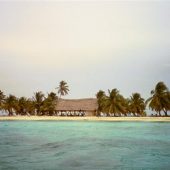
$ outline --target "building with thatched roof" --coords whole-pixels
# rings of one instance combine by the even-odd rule
[[[98,99],[92,98],[87,98],[85,99],[59,99],[58,103],[57,101],[56,110],[58,112],[81,112],[85,113],[85,116],[91,116],[95,115],[98,107],[97,100]]]

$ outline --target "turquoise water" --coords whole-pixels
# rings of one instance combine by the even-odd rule
[[[53,121],[0,121],[0,170],[33,170],[31,169],[40,170],[46,169],[53,170],[101,170],[124,169],[170,169],[170,123],[132,122],[95,122]]]

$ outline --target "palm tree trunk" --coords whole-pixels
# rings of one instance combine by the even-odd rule
[[[106,115],[110,115],[111,111],[111,105],[109,108],[109,113]]]
[[[124,112],[124,115],[127,116],[127,114],[128,113]]]
[[[161,114],[159,110],[158,113],[161,118]]]
[[[8,109],[9,116],[12,116],[13,115],[11,109]]]
[[[166,109],[163,109],[164,112],[166,117],[168,116],[167,111]]]

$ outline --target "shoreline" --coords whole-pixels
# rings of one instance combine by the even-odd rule
[[[8,120],[13,121],[17,120],[15,121],[106,121],[110,122],[127,121],[146,122],[170,122],[170,117],[66,117],[48,116],[0,116],[0,121],[6,121]]]

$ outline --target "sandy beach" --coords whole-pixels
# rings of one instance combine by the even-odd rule
[[[11,120],[16,120],[33,121],[48,121],[46,120],[55,121],[109,121],[107,122],[112,121],[138,121],[155,122],[170,122],[170,117],[66,117],[48,116],[0,116],[0,121]]]

